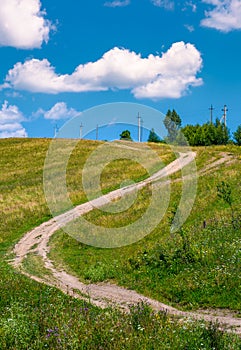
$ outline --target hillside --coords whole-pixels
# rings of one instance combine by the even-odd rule
[[[94,248],[77,241],[61,230],[56,232],[50,239],[50,257],[56,267],[63,267],[86,283],[102,282],[106,281],[130,288],[159,301],[185,310],[212,309],[225,309],[228,313],[240,316],[241,307],[240,258],[240,189],[241,151],[238,146],[194,148],[199,179],[197,195],[191,214],[182,229],[170,236],[170,225],[180,199],[182,184],[179,171],[171,175],[171,199],[163,219],[152,232],[142,240],[124,247],[108,249]],[[163,342],[163,349],[184,349],[188,343],[191,349],[197,349],[196,344],[206,341],[206,348],[211,349],[213,337],[217,338],[217,349],[228,349],[230,342],[229,335],[220,333],[215,327],[205,328],[199,322],[184,327],[174,320],[166,325],[166,315],[162,313],[155,317],[146,305],[139,305],[133,308],[130,315],[120,315],[118,310],[112,309],[107,313],[78,300],[74,300],[52,287],[38,284],[11,267],[6,261],[13,258],[12,249],[24,234],[52,217],[45,199],[43,188],[43,169],[46,153],[52,140],[42,139],[13,139],[0,141],[1,161],[1,182],[0,201],[1,209],[0,234],[2,275],[0,280],[1,288],[1,302],[0,306],[3,316],[0,322],[1,345],[2,349],[27,349],[34,338],[36,342],[32,348],[59,348],[58,339],[62,342],[61,348],[78,348],[76,344],[89,329],[90,335],[83,340],[83,348],[95,349],[96,343],[106,349],[132,348],[137,336],[140,348],[148,349],[150,338],[154,338],[152,348],[157,348],[158,340]],[[151,194],[148,185],[140,190],[131,208],[123,213],[115,214],[96,209],[85,214],[88,220],[104,227],[120,227],[138,219],[144,213],[150,202]],[[86,202],[86,197],[80,182],[83,165],[90,154],[100,143],[92,141],[80,141],[68,161],[67,178],[68,188],[73,205],[77,205]],[[147,178],[147,171],[135,162],[123,159],[113,162],[105,167],[101,180],[102,192],[107,193],[116,189],[128,178],[139,182]],[[51,281],[51,272],[47,271],[40,256],[30,253],[20,269],[38,278]],[[152,144],[153,148],[160,156],[164,164],[151,164],[153,172],[174,160],[175,156],[167,146]],[[231,190],[232,202],[232,210],[224,200],[218,196],[217,187],[224,180]],[[82,326],[71,330],[67,322],[72,322],[76,327],[81,318]],[[238,349],[240,345],[238,338],[233,337],[231,344]],[[138,316],[140,306],[146,317]],[[124,335],[118,335],[120,327],[123,328]],[[107,335],[113,328],[113,338]],[[123,321],[116,324],[116,317]],[[79,314],[78,308],[85,310]],[[106,321],[104,327],[101,318]],[[63,337],[64,331],[69,337]],[[190,336],[190,328],[194,334]],[[132,326],[126,326],[131,322]]]

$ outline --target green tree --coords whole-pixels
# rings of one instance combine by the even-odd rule
[[[240,146],[241,146],[241,125],[239,125],[237,129],[233,134],[235,141],[236,144]]]
[[[226,127],[224,123],[222,123],[217,119],[215,124],[217,132],[217,136],[216,134],[217,141],[216,144],[221,145],[225,145],[229,142],[230,138],[229,131],[227,127]]]
[[[164,120],[164,124],[168,132],[168,138],[167,136],[168,142],[173,142],[176,140],[178,133],[179,128],[180,130],[181,124],[182,122],[180,117],[174,109],[172,111],[169,109],[166,114],[166,116]]]
[[[178,132],[176,138],[176,144],[180,146],[188,146],[189,144],[185,136],[182,131],[183,130],[178,130]]]
[[[156,143],[161,142],[160,138],[155,132],[153,128],[150,130],[150,131],[148,139],[148,142],[152,142]]]
[[[190,146],[197,146],[201,145],[201,127],[198,123],[197,125],[186,125],[183,129],[182,127],[182,132],[187,140]]]
[[[125,140],[132,141],[131,134],[129,130],[124,130],[120,135],[120,140]]]
[[[181,129],[188,142],[191,146],[198,146],[221,145],[226,144],[229,142],[230,138],[229,131],[227,127],[222,123],[221,124],[219,120],[216,120],[215,124],[210,123],[206,123],[202,125],[196,124],[198,125],[192,126],[194,125],[188,125]]]

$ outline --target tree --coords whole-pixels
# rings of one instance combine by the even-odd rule
[[[217,132],[217,140],[216,144],[221,145],[225,145],[229,142],[230,138],[229,131],[225,124],[220,122],[218,119],[217,119],[215,124]]]
[[[185,137],[187,140],[190,146],[193,146],[198,145],[200,138],[200,126],[198,125],[186,125],[183,129],[182,127],[182,132]]]
[[[181,124],[182,122],[180,117],[174,109],[172,111],[169,109],[164,120],[164,124],[168,132],[168,137],[167,135],[168,142],[173,142],[176,140],[178,133],[179,128],[180,130]]]
[[[181,146],[188,146],[189,144],[185,136],[182,131],[183,130],[178,130],[178,132],[176,138],[176,142],[175,140],[176,145]]]
[[[235,141],[236,144],[240,146],[241,146],[241,125],[239,125],[237,129],[233,134]]]
[[[120,140],[123,140],[132,141],[131,134],[129,130],[124,130],[120,135]]]
[[[190,146],[198,146],[221,145],[226,144],[230,141],[229,131],[227,127],[217,119],[215,123],[215,124],[210,123],[206,123],[200,126],[199,124],[198,124],[194,126],[192,125],[188,125],[181,129],[181,130],[186,138]]]
[[[153,142],[156,143],[161,142],[160,138],[155,132],[153,128],[150,130],[149,136],[147,141],[149,142]]]

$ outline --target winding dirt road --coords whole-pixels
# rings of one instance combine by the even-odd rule
[[[146,297],[132,290],[126,289],[110,283],[89,284],[87,285],[79,281],[76,277],[69,274],[66,271],[57,269],[48,257],[49,249],[48,243],[51,236],[59,229],[71,221],[86,213],[90,212],[96,206],[100,207],[120,197],[133,190],[142,188],[148,184],[154,182],[174,173],[181,169],[192,161],[195,157],[195,152],[189,152],[185,154],[180,152],[180,157],[146,180],[136,184],[122,188],[89,202],[80,205],[71,210],[56,217],[42,224],[29,232],[15,245],[14,250],[15,258],[10,262],[15,268],[20,270],[24,274],[37,281],[49,285],[57,287],[66,293],[73,296],[90,302],[102,308],[112,305],[120,307],[127,311],[129,305],[138,303],[141,300],[149,304],[155,310],[164,310],[169,313],[181,317],[185,317],[207,321],[218,322],[222,328],[236,333],[241,335],[241,319],[229,314],[223,315],[219,312],[211,311],[207,314],[204,312],[183,312],[160,302]],[[37,276],[31,275],[24,271],[22,264],[29,253],[34,253],[42,258],[45,267],[50,273],[41,278]]]

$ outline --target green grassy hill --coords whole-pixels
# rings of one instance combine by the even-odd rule
[[[164,218],[154,231],[143,240],[129,246],[113,249],[100,249],[88,246],[78,242],[60,230],[51,241],[51,256],[54,261],[64,266],[86,282],[100,282],[108,280],[138,291],[145,295],[184,309],[213,308],[226,308],[241,312],[241,239],[240,202],[241,188],[240,177],[241,167],[240,148],[232,147],[212,147],[204,149],[195,149],[197,153],[197,164],[199,176],[196,200],[190,216],[182,229],[171,236],[170,231],[170,222],[181,195],[181,181],[173,181],[171,202]],[[150,194],[147,188],[140,192],[139,201],[130,210],[118,215],[95,210],[85,216],[89,221],[101,226],[108,227],[124,226],[140,217],[148,206]],[[217,188],[223,181],[230,186],[232,199],[233,214],[228,204],[218,196]],[[223,156],[230,156],[228,161],[213,168],[208,167],[211,163]],[[172,178],[178,179],[176,175]]]
[[[168,349],[240,349],[241,343],[239,337],[219,332],[216,325],[205,326],[200,322],[180,322],[162,313],[155,314],[145,305],[131,308],[129,315],[123,314],[114,309],[102,310],[78,300],[74,300],[54,288],[42,285],[14,270],[7,262],[14,244],[28,231],[51,217],[45,198],[43,188],[43,169],[46,153],[52,140],[46,139],[9,139],[0,141],[0,205],[1,209],[0,226],[0,264],[1,268],[0,283],[0,349]],[[157,228],[143,240],[129,246],[113,249],[100,249],[87,246],[71,238],[62,231],[56,232],[51,241],[51,257],[57,265],[64,265],[66,269],[77,275],[87,283],[107,280],[137,290],[146,295],[175,306],[186,309],[211,308],[224,308],[241,312],[241,263],[240,194],[241,148],[233,146],[221,147],[196,148],[197,156],[196,161],[199,174],[198,191],[194,207],[189,218],[182,229],[173,236],[170,235],[170,224],[181,194],[180,173],[173,175],[171,198],[166,215]],[[75,205],[84,202],[86,198],[80,183],[81,170],[88,156],[100,143],[92,141],[80,141],[69,160],[67,175],[68,188],[71,200]],[[101,179],[103,193],[117,188],[126,178],[138,181],[147,176],[145,169],[130,161],[120,160],[112,163],[106,167]],[[151,191],[144,189],[139,194],[140,201],[136,202],[128,213],[115,215],[96,210],[87,214],[87,219],[106,227],[112,227],[124,225],[140,216],[148,205]],[[217,195],[217,186],[223,181],[229,185],[232,193],[233,217],[230,207]],[[165,164],[170,163],[175,157],[167,145],[152,145]],[[215,167],[209,167],[211,163],[226,156],[228,161]],[[27,269],[35,269],[31,264],[26,264]]]

